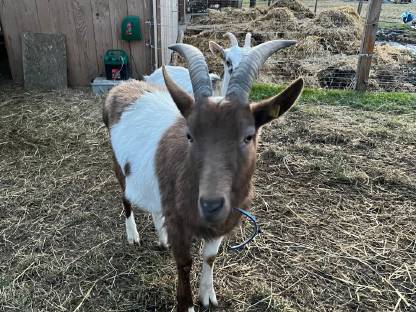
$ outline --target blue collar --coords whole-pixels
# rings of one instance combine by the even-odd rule
[[[229,249],[235,251],[239,251],[243,250],[245,246],[253,240],[261,231],[260,227],[257,223],[255,216],[253,215],[249,212],[240,208],[233,208],[236,210],[249,220],[252,225],[254,230],[251,236],[243,242],[239,244],[235,245],[229,247]]]

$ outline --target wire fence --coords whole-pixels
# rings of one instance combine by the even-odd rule
[[[257,0],[254,8],[249,8],[251,0],[233,1],[223,1],[198,0],[198,12],[192,11],[196,5],[188,5],[189,21],[184,41],[198,46],[207,57],[210,69],[219,74],[224,70],[218,59],[209,53],[208,40],[216,41],[226,48],[228,42],[223,38],[223,34],[229,31],[234,32],[242,45],[246,32],[252,32],[252,46],[274,39],[297,39],[299,43],[296,47],[275,54],[266,64],[259,77],[260,82],[284,83],[299,76],[304,76],[307,85],[313,87],[351,89],[355,86],[360,43],[368,7],[367,1],[363,1],[360,14],[358,14],[359,1],[331,0],[277,1]],[[404,25],[400,16],[403,11],[416,9],[415,3],[405,4],[383,3],[377,39],[368,84],[369,90],[396,91],[405,91],[416,92],[416,30],[412,30],[410,26]]]

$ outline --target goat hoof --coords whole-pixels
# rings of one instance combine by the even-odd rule
[[[167,251],[169,249],[170,245],[166,243],[158,242],[158,248],[163,251]]]
[[[217,299],[214,290],[210,291],[212,292],[208,292],[204,294],[200,294],[199,299],[204,308],[208,309],[210,306],[215,307],[219,306],[218,305]]]
[[[127,235],[127,240],[128,244],[132,245],[135,244],[139,245],[140,243],[140,238],[138,233],[136,233],[132,235]]]

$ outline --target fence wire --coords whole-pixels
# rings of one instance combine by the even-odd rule
[[[188,3],[189,21],[184,41],[198,46],[207,57],[211,71],[221,74],[223,69],[218,58],[212,56],[207,46],[210,39],[226,47],[228,43],[223,37],[224,32],[232,31],[242,45],[246,32],[251,31],[253,46],[272,39],[297,39],[299,43],[296,47],[277,53],[269,59],[259,77],[260,82],[284,83],[303,75],[308,86],[314,87],[348,89],[354,89],[361,37],[367,11],[368,2],[364,0],[360,16],[357,12],[359,1],[335,0],[319,0],[315,11],[315,0],[293,1],[278,0],[281,6],[273,5],[274,1],[258,0],[255,7],[250,9],[250,0],[236,1],[225,1],[195,0]],[[416,31],[403,24],[400,16],[402,11],[415,8],[415,4],[404,4],[384,3],[382,9],[376,45],[368,82],[369,90],[398,91],[416,92],[416,46],[411,41],[416,39]],[[192,11],[196,1],[199,6],[196,11]]]

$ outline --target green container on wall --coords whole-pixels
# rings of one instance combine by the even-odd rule
[[[140,23],[140,18],[137,16],[127,16],[123,18],[121,26],[121,39],[127,41],[138,40],[142,40],[141,28]]]

